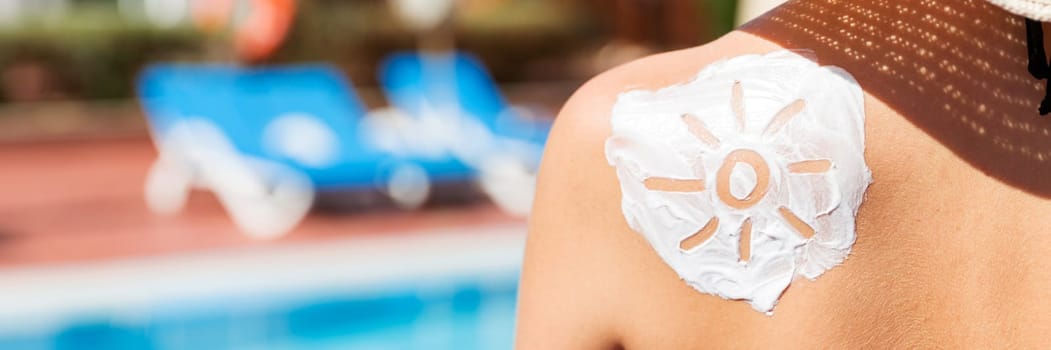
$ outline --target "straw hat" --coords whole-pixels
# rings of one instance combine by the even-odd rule
[[[1041,21],[1051,21],[1051,0],[988,0],[989,2],[997,5],[1013,13],[1029,18]]]

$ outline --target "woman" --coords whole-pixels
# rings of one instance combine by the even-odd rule
[[[1045,20],[1051,1],[859,0],[797,0],[788,3],[705,46],[653,56],[619,67],[591,80],[572,97],[558,117],[540,173],[521,286],[517,347],[524,349],[855,348],[1046,348],[1051,328],[1051,231],[1051,176],[1051,121],[1039,114],[1046,91],[1047,64],[1040,22],[1032,22],[1027,31],[1025,16]],[[756,180],[785,169],[764,155],[749,160],[741,156],[724,168],[698,170],[709,177],[646,184],[642,195],[630,174],[663,165],[643,157],[625,166],[617,151],[641,146],[617,140],[633,128],[618,123],[632,117],[641,124],[647,101],[657,110],[665,97],[698,93],[697,104],[718,103],[726,114],[739,117],[765,108],[760,82],[776,80],[781,71],[763,71],[769,55],[816,72],[817,81],[780,81],[827,97],[788,99],[770,124],[785,128],[828,127],[829,123],[808,122],[816,107],[831,103],[864,126],[856,136],[846,127],[815,152],[843,153],[816,160],[808,170],[857,175],[851,181],[837,179],[844,201],[831,212],[845,220],[824,224],[828,211],[808,217],[783,212],[759,232],[741,222],[725,232],[705,226],[678,242],[666,243],[660,220],[711,221],[717,213],[680,211],[661,201],[682,201],[700,209],[711,203],[665,193],[690,184],[695,192],[716,191],[709,198],[731,209],[751,206],[753,195],[795,190],[791,184],[779,187]],[[755,238],[773,232],[791,232],[796,242],[777,249],[793,258],[771,265],[788,268],[784,286],[749,295],[770,285],[735,277],[709,280],[690,271],[706,271],[708,262],[691,265],[677,259],[730,238],[741,242],[736,258],[742,271],[767,252]],[[684,114],[674,133],[696,135],[701,149],[721,147],[739,135],[713,134],[714,116]],[[827,232],[841,232],[841,252],[813,270],[812,242],[830,237]],[[725,179],[750,179],[744,191],[719,187]],[[669,142],[661,145],[680,153],[667,159],[675,163],[692,154]],[[728,92],[677,90],[690,86],[724,86]],[[631,141],[659,144],[654,136],[636,132]],[[724,72],[733,71],[727,84],[704,85]],[[803,136],[785,139],[789,148],[814,142]],[[793,54],[815,63],[806,67]],[[751,169],[738,174],[742,161]],[[822,201],[817,194],[802,201]]]

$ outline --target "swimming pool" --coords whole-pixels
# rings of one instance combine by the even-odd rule
[[[523,244],[518,227],[507,227],[478,232],[445,233],[287,247],[269,251],[226,252],[156,261],[115,262],[105,266],[94,266],[97,271],[26,271],[22,276],[0,275],[0,285],[24,282],[0,301],[0,343],[0,349],[490,349],[510,348],[512,343],[518,264]],[[73,277],[70,272],[89,275]]]

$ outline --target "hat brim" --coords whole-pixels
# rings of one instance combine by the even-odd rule
[[[1051,0],[987,0],[991,3],[1001,7],[1012,13],[1032,19],[1042,21],[1051,21]]]

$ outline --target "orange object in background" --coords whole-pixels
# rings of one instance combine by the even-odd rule
[[[294,18],[296,7],[296,0],[251,0],[248,15],[243,21],[239,21],[234,29],[234,41],[235,49],[239,59],[243,61],[258,61],[272,54],[280,46],[287,36]]]
[[[285,40],[293,22],[296,10],[296,0],[197,0],[192,3],[193,21],[197,28],[205,32],[214,33],[227,28],[232,30],[235,53],[239,61],[252,62],[264,59],[276,51]]]
[[[191,13],[193,21],[196,27],[201,30],[209,33],[213,33],[221,30],[227,26],[232,16],[234,5],[236,0],[198,0],[192,2]]]

